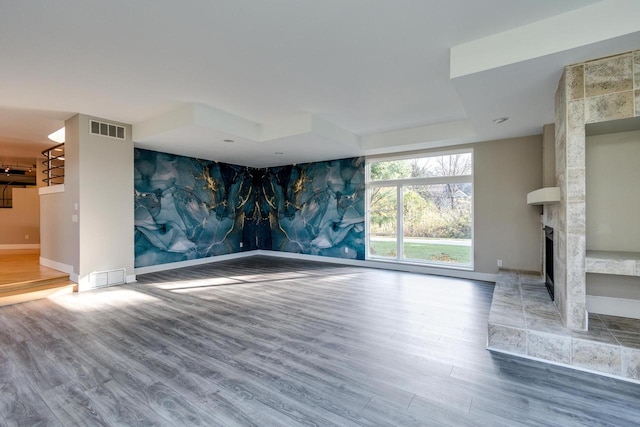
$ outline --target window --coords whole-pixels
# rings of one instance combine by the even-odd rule
[[[473,268],[473,154],[471,150],[429,154],[420,157],[376,159],[367,163],[368,178],[367,185],[367,251],[369,259],[425,264],[434,266],[468,268]]]

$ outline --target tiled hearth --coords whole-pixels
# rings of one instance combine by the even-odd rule
[[[573,368],[592,371],[634,381],[640,382],[640,320],[627,318],[590,314],[588,321],[589,331],[576,331],[564,327],[557,308],[550,299],[541,276],[509,271],[499,271],[495,287],[488,325],[488,349],[565,365]]]

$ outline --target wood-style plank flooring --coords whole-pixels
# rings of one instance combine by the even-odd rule
[[[0,306],[10,305],[39,299],[55,297],[73,292],[78,287],[76,283],[69,281],[69,274],[40,265],[39,260],[39,250],[35,250],[0,250]]]
[[[69,277],[64,273],[39,264],[39,250],[24,250],[0,250],[0,285],[11,284],[19,282],[24,282],[35,281],[65,277]]]
[[[640,421],[640,385],[485,351],[487,323],[493,284],[414,274],[263,257],[255,257],[139,276],[134,284],[0,308],[0,425],[104,425],[223,426],[246,425],[269,426],[317,425],[322,426],[505,426],[638,425]]]

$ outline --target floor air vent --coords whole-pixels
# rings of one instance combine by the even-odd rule
[[[90,287],[95,288],[120,284],[125,284],[125,269],[118,269],[114,270],[99,272],[94,272],[90,274]]]
[[[125,140],[125,128],[122,126],[101,122],[93,120],[90,120],[90,134],[98,135],[115,138]]]

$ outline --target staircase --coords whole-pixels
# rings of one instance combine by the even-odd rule
[[[72,293],[76,288],[77,284],[68,280],[70,275],[40,265],[38,251],[15,250],[13,251],[0,251],[0,306],[53,297],[60,295]]]
[[[60,277],[49,279],[32,280],[0,285],[0,306],[20,303],[40,299],[58,296],[58,295],[69,294],[73,292],[77,284],[68,280],[68,275],[62,274]]]

